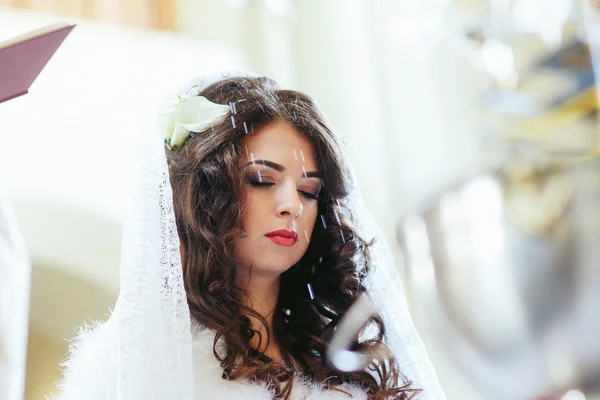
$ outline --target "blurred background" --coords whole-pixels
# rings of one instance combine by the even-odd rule
[[[310,93],[345,138],[365,201],[386,235],[402,273],[413,314],[449,399],[476,400],[496,398],[455,362],[419,297],[419,277],[408,272],[396,233],[404,215],[418,209],[442,189],[489,164],[508,137],[544,143],[583,154],[596,147],[598,103],[593,69],[595,4],[570,0],[28,0],[0,0],[0,41],[59,20],[78,24],[37,80],[28,95],[0,105],[0,185],[13,201],[33,263],[26,399],[39,399],[51,390],[74,329],[85,321],[104,319],[117,297],[122,223],[127,204],[131,162],[136,152],[135,135],[151,119],[162,96],[191,77],[224,70],[249,70],[275,78],[281,85]],[[571,400],[581,399],[579,392],[570,392]]]

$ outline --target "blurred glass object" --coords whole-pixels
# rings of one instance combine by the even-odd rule
[[[576,14],[575,0],[554,0],[550,3],[540,0],[482,0],[474,2],[467,13],[462,9],[450,7],[450,11],[446,16],[457,31],[452,40],[455,50],[470,60],[474,68],[484,71],[492,79],[491,86],[514,88],[518,83],[519,72],[532,61],[532,56],[538,55],[518,45],[520,41],[534,39],[541,45],[542,51],[555,50],[564,43],[566,26],[573,21]],[[477,9],[480,11],[473,14],[472,9]]]
[[[408,216],[403,222],[399,231],[417,304],[427,312],[429,323],[455,362],[489,399],[526,399],[544,395],[562,396],[570,390],[579,390],[587,396],[600,395],[600,342],[596,339],[600,326],[600,247],[596,244],[600,233],[600,160],[594,156],[581,160],[558,161],[544,157],[531,158],[515,155],[500,167],[487,170],[452,186],[427,207]]]
[[[447,14],[455,28],[449,39],[455,52],[463,56],[474,71],[473,82],[477,86],[473,117],[482,148],[480,166],[402,220],[398,232],[418,313],[457,366],[488,399],[593,398],[600,395],[600,292],[600,246],[596,245],[600,232],[600,150],[596,81],[600,24],[600,14],[586,1],[582,9],[574,0],[541,1],[535,0],[477,0],[477,13],[451,6]]]
[[[563,396],[561,400],[586,400],[586,396],[582,393],[578,391],[575,390],[567,392],[564,396]]]
[[[584,23],[589,18],[588,3],[584,2],[583,8],[574,0],[559,0],[549,3],[536,0],[491,0],[486,2],[478,1],[481,10],[468,18],[455,9],[448,14],[450,19],[460,21],[454,35],[450,35],[453,49],[467,60],[475,72],[474,80],[479,88],[479,94],[474,101],[477,114],[474,122],[478,126],[481,144],[500,145],[504,142],[523,141],[542,146],[548,151],[575,154],[584,154],[600,145],[600,140],[597,117],[598,103],[594,69],[597,37],[594,30],[598,27],[600,20]]]
[[[354,342],[376,311],[374,304],[366,295],[362,295],[348,310],[340,321],[336,326],[329,346],[327,350],[328,357],[331,363],[340,371],[357,371],[364,370],[373,359],[378,359],[378,354],[368,354],[350,350]]]
[[[8,203],[0,197],[0,399],[13,400],[21,400],[23,396],[25,380],[25,362],[26,358],[28,318],[31,269],[27,254],[14,217]]]

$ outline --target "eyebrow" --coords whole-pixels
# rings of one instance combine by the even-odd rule
[[[250,165],[262,164],[264,166],[275,170],[282,173],[285,169],[285,167],[281,165],[274,162],[262,159],[258,159],[260,160],[255,160],[251,161],[244,165],[244,168]],[[321,178],[321,173],[314,171],[306,171],[303,175],[307,178]]]

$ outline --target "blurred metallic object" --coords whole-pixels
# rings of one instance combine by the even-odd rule
[[[455,363],[489,399],[529,399],[544,395],[561,396],[573,389],[590,396],[600,393],[600,247],[600,159],[594,155],[578,158],[511,155],[501,166],[487,169],[449,188],[427,206],[403,219],[398,232],[416,305],[425,317],[430,332],[434,332]]]
[[[19,400],[23,399],[25,379],[25,368],[27,348],[30,284],[31,266],[14,217],[7,201],[0,196],[0,399],[13,400]]]
[[[488,399],[573,399],[580,395],[590,399],[600,394],[600,253],[600,172],[597,95],[595,86],[600,35],[600,13],[594,13],[572,0],[545,2],[538,0],[491,0],[484,2],[490,6],[463,28],[463,47],[457,46],[474,68],[483,72],[478,89],[477,127],[480,136],[490,135],[494,153],[508,142],[517,151],[449,187],[432,201],[402,220],[398,233],[403,249],[417,316],[421,316],[421,330],[434,336],[457,366]],[[587,38],[579,34],[586,19]]]
[[[477,70],[483,71],[490,79],[490,84],[493,88],[514,90],[519,83],[521,73],[527,70],[529,64],[536,61],[539,52],[556,50],[565,43],[565,33],[569,31],[568,26],[573,23],[577,8],[577,0],[553,0],[550,4],[544,0],[473,0],[470,7],[451,7],[446,18],[452,22],[448,24],[453,34],[447,35],[450,44],[456,53],[463,55],[472,65]],[[522,42],[536,43],[540,48],[532,53],[531,48],[523,50]]]
[[[367,354],[350,350],[353,343],[376,311],[374,304],[366,295],[362,295],[349,309],[344,315],[340,322],[336,326],[329,346],[327,352],[330,362],[340,371],[355,371],[365,369],[376,355],[372,354]]]

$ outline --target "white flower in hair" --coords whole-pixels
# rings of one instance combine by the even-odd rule
[[[161,114],[161,121],[165,136],[165,142],[170,149],[175,149],[186,143],[194,134],[201,133],[213,126],[223,121],[226,116],[230,113],[230,106],[218,104],[212,102],[202,96],[195,96],[190,94],[177,96],[175,103],[166,108]]]

